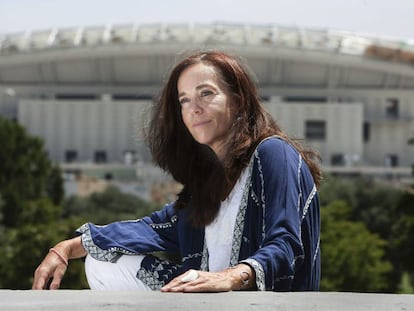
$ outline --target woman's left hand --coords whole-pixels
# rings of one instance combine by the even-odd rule
[[[219,272],[211,272],[190,270],[170,281],[168,284],[161,288],[161,292],[222,292],[242,289],[246,289],[249,287],[244,287],[244,281],[247,275],[249,278],[249,282],[252,277],[253,273],[251,268],[246,265],[242,264]],[[195,280],[187,280],[190,275],[195,273],[197,274]]]

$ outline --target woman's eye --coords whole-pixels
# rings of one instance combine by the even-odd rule
[[[213,92],[209,90],[203,90],[201,93],[201,97],[208,96],[212,94],[213,94]]]
[[[182,105],[188,102],[189,101],[188,98],[181,98],[183,99],[179,99],[180,106],[181,105]]]

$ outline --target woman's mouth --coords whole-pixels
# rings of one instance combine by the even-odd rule
[[[196,127],[202,126],[206,124],[210,123],[210,120],[206,120],[204,121],[200,121],[193,123],[193,128]]]

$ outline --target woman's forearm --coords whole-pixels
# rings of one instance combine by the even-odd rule
[[[87,255],[87,252],[84,247],[82,243],[81,238],[80,236],[74,238],[60,242],[54,247],[57,250],[68,259],[74,259],[81,258]]]

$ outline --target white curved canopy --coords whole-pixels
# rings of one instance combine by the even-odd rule
[[[128,91],[131,87],[142,93],[154,93],[162,82],[168,69],[180,53],[202,48],[213,48],[222,49],[245,57],[265,93],[266,89],[287,87],[302,88],[312,87],[323,88],[341,88],[410,89],[414,87],[414,47],[408,42],[397,42],[362,36],[350,33],[326,30],[301,29],[267,25],[198,24],[194,25],[180,24],[152,24],[148,25],[123,25],[113,26],[48,30],[0,36],[0,85],[20,86],[31,85],[80,86],[95,86],[103,90],[107,86],[123,88]]]

